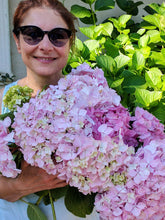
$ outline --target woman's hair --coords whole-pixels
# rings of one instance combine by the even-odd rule
[[[71,44],[72,46],[75,40],[75,34],[76,32],[74,22],[76,19],[72,13],[68,11],[62,3],[57,0],[22,0],[18,5],[15,11],[13,18],[13,25],[14,29],[17,29],[20,25],[24,18],[24,17],[29,10],[33,8],[43,7],[45,6],[50,8],[58,12],[61,16],[67,25],[68,27],[72,32]]]

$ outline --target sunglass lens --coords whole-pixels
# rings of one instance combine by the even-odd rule
[[[44,34],[39,28],[35,27],[24,27],[26,28],[22,29],[22,34],[25,41],[27,43],[30,45],[35,45],[39,43],[43,38]]]
[[[53,29],[52,31],[50,31],[48,35],[49,35],[49,38],[52,43],[57,47],[61,47],[65,45],[67,42],[71,34],[70,31],[67,30],[62,28],[57,28]]]

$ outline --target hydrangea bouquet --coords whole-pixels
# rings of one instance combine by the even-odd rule
[[[114,90],[110,89],[107,83],[102,70],[98,68],[92,69],[86,64],[82,64],[65,77],[59,80],[58,85],[51,85],[22,106],[17,106],[14,112],[14,118],[12,122],[7,116],[0,124],[1,145],[0,170],[3,176],[15,177],[22,171],[16,167],[12,154],[7,144],[14,141],[14,146],[19,149],[23,156],[25,161],[33,166],[37,166],[45,170],[50,174],[54,174],[59,173],[59,178],[66,180],[70,187],[71,192],[84,194],[84,203],[89,202],[83,213],[78,213],[76,209],[67,205],[68,193],[65,194],[66,206],[73,214],[84,217],[91,212],[94,205],[102,220],[110,220],[156,219],[161,220],[165,215],[165,184],[165,139],[164,126],[152,115],[146,111],[138,107],[136,109],[133,116],[120,104],[120,98]],[[11,130],[7,130],[10,126]]]

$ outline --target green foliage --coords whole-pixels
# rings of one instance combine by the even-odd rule
[[[15,75],[10,75],[7,73],[1,73],[0,71],[0,83],[2,83],[4,85],[8,83],[13,82],[14,76]]]
[[[90,215],[92,213],[94,206],[94,202],[95,194],[87,195],[85,195],[79,192],[77,188],[73,187],[70,187],[68,184],[68,186],[60,188],[58,188],[50,190],[51,194],[52,200],[55,201],[62,197],[65,197],[65,205],[68,210],[76,216],[81,217],[86,217],[86,215]],[[48,190],[44,191],[38,192],[36,194],[40,197],[36,205],[34,205],[30,203],[29,206],[29,214],[31,214],[32,215],[34,211],[38,216],[40,214],[40,210],[38,214],[37,214],[38,210],[36,207],[41,200],[42,198],[43,200],[45,205],[47,205],[51,203],[50,199],[49,192]],[[36,220],[34,219],[30,218],[32,219],[30,220]]]
[[[165,124],[165,114],[163,113],[165,110],[165,2],[160,5],[153,3],[145,7],[147,14],[140,23],[135,23],[131,18],[138,12],[138,6],[143,3],[140,1],[135,3],[131,0],[101,1],[97,0],[89,1],[87,0],[82,2],[84,2],[88,11],[88,17],[90,9],[90,18],[93,18],[92,23],[88,23],[88,26],[80,27],[80,32],[85,35],[87,39],[83,41],[77,38],[75,45],[75,51],[71,52],[68,64],[64,71],[66,75],[70,70],[85,62],[89,64],[92,68],[99,67],[103,70],[109,86],[117,91],[117,93],[121,96],[122,104],[129,109],[129,111],[133,113],[136,106],[140,106],[146,109],[157,117],[161,122]],[[126,13],[117,17],[109,17],[102,23],[96,24],[97,18],[97,11],[110,10],[116,6],[116,3]],[[79,18],[82,13],[75,10],[73,4],[71,12]]]

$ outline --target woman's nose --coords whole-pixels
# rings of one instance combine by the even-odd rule
[[[43,38],[39,43],[39,47],[38,45],[39,49],[46,51],[49,51],[54,49],[54,46],[49,39],[47,34],[45,34]]]

